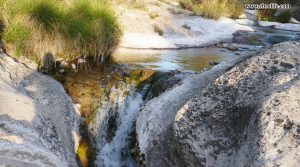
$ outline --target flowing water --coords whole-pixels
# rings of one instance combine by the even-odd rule
[[[121,117],[121,121],[119,127],[116,132],[115,135],[110,143],[106,143],[101,150],[101,151],[97,158],[97,164],[100,164],[100,166],[111,167],[119,167],[123,166],[130,167],[134,167],[136,163],[134,159],[132,158],[131,158],[128,146],[130,142],[130,134],[132,133],[133,127],[133,123],[134,123],[136,119],[141,106],[143,103],[142,94],[138,93],[134,94],[136,95],[130,96],[129,96],[122,109],[121,113],[122,113]]]

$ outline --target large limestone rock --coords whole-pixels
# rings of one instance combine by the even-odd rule
[[[59,167],[68,166],[77,166],[76,159],[76,153],[79,119],[79,114],[75,110],[71,101],[60,84],[52,79],[28,68],[5,54],[0,53],[0,165],[9,166],[55,166]]]
[[[299,166],[300,162],[300,109],[300,83],[299,76],[300,42],[287,42],[275,46],[271,49],[263,52],[231,67],[233,64],[222,66],[185,80],[182,84],[151,100],[140,113],[137,123],[137,132],[140,149],[145,156],[145,163],[149,166],[247,166]]]
[[[174,135],[177,147],[185,162],[189,166],[276,166],[295,167],[300,165],[300,83],[299,76],[300,42],[290,42],[275,46],[270,50],[265,51],[234,67],[230,70],[216,79],[213,83],[207,86],[197,97],[190,100],[176,115],[174,127]]]
[[[173,88],[168,90],[159,96],[151,100],[147,103],[139,114],[136,125],[136,129],[138,138],[139,145],[141,153],[145,155],[145,162],[148,166],[152,167],[163,166],[184,166],[183,161],[179,158],[183,157],[176,150],[173,140],[173,126],[175,117],[178,110],[188,101],[200,93],[202,89],[206,87],[210,83],[214,81],[217,77],[226,71],[234,64],[245,59],[247,57],[241,57],[241,58],[216,66],[212,69],[199,75],[192,75],[178,84],[178,85]]]

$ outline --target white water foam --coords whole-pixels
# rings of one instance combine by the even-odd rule
[[[121,114],[121,122],[112,141],[110,143],[106,143],[103,147],[100,152],[97,156],[97,159],[95,164],[98,166],[105,167],[120,167],[124,166],[129,167],[135,167],[136,163],[130,155],[129,151],[128,146],[130,143],[130,132],[131,134],[133,128],[133,124],[137,117],[141,107],[143,103],[142,95],[138,93],[136,95],[128,97],[128,99],[124,107],[122,107],[122,111],[118,112]]]

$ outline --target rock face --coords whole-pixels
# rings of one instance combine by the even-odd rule
[[[299,131],[300,125],[300,100],[299,96],[300,92],[299,67],[298,61],[300,50],[300,42],[296,43],[287,43],[276,46],[272,49],[255,56],[244,62],[236,66],[221,76],[203,90],[199,95],[188,102],[176,115],[174,127],[174,135],[184,160],[190,166],[298,166],[300,163],[300,159],[299,155],[300,151],[300,135]]]
[[[0,53],[0,141],[0,164],[6,166],[77,166],[76,157],[76,150],[78,143],[78,135],[79,115],[73,106],[70,99],[65,92],[63,88],[59,83],[52,79],[28,68],[24,65],[16,61],[7,55]]]
[[[225,73],[215,78],[213,74],[209,79],[197,80],[204,82],[206,86],[196,83],[196,87],[191,87],[194,93],[193,95],[188,93],[190,91],[183,92],[191,97],[185,104],[181,103],[186,99],[178,92],[179,101],[173,101],[173,107],[161,99],[169,93],[166,93],[152,100],[152,104],[147,104],[141,113],[137,123],[137,130],[141,151],[145,154],[147,166],[272,166],[299,166],[300,162],[300,109],[300,83],[299,76],[300,42],[287,42],[275,46],[271,49],[260,53],[232,67]],[[184,107],[178,110],[175,109],[180,105]],[[180,85],[169,92],[179,89]],[[201,74],[200,78],[205,78],[205,74]],[[147,120],[142,123],[142,119]]]
[[[188,78],[179,83],[172,89],[168,90],[159,96],[151,100],[144,106],[137,119],[136,128],[140,150],[145,155],[145,159],[147,166],[183,166],[182,161],[180,159],[181,155],[176,152],[175,146],[173,140],[173,132],[172,132],[175,116],[178,110],[188,101],[192,98],[199,94],[204,87],[215,79],[234,64],[246,58],[242,56],[240,59],[224,64],[223,63],[206,72],[202,73],[199,75],[193,74]]]

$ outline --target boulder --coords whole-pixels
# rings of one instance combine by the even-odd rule
[[[299,153],[300,129],[299,96],[300,92],[299,67],[300,42],[286,42],[276,45],[270,49],[248,58],[243,57],[237,62],[232,62],[222,66],[217,66],[213,69],[186,79],[172,89],[149,101],[139,114],[136,126],[139,146],[146,165],[150,167],[163,166],[261,166],[293,166],[300,163]]]
[[[230,70],[217,78],[214,82],[208,85],[197,97],[193,98],[188,102],[177,112],[173,127],[174,129],[173,133],[177,152],[182,156],[182,160],[189,166],[218,166],[222,167],[231,166],[281,166],[292,167],[300,164],[300,159],[299,155],[300,149],[300,133],[298,132],[300,124],[299,100],[300,88],[300,68],[299,64],[300,42],[289,42],[274,46],[271,50],[265,51],[235,66]]]
[[[70,166],[77,166],[76,157],[76,150],[78,143],[78,136],[80,116],[78,112],[74,107],[70,99],[62,87],[58,82],[47,76],[41,74],[27,67],[16,60],[0,52],[0,143],[0,164],[6,166],[55,166],[59,167]]]

